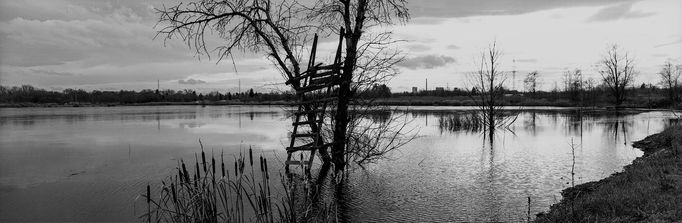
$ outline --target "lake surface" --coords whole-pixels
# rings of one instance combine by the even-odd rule
[[[531,197],[531,212],[535,213],[546,210],[561,198],[559,192],[569,186],[572,161],[571,140],[575,143],[575,162],[576,184],[600,179],[620,170],[643,152],[631,147],[631,142],[662,130],[674,116],[667,112],[649,112],[618,115],[600,112],[579,113],[569,109],[547,108],[540,110],[523,110],[509,129],[496,131],[492,145],[486,134],[464,130],[452,131],[439,121],[456,113],[469,113],[470,108],[446,107],[404,107],[392,115],[405,115],[411,128],[419,130],[419,137],[392,154],[389,159],[351,172],[340,203],[341,218],[350,221],[513,221],[526,219],[527,197]],[[143,203],[135,200],[148,183],[157,184],[173,171],[179,159],[192,160],[199,150],[199,138],[207,152],[224,153],[231,156],[250,146],[271,160],[282,160],[292,122],[281,106],[157,106],[152,107],[38,108],[0,108],[0,221],[136,221]]]

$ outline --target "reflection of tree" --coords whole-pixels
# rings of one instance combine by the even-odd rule
[[[618,144],[618,134],[622,134],[624,144],[627,144],[629,130],[634,124],[633,120],[627,120],[622,118],[624,117],[620,116],[617,116],[614,121],[606,122],[604,123],[605,127],[605,130],[609,135],[613,135],[613,141]]]
[[[528,115],[530,116],[529,118],[524,121],[524,127],[530,131],[533,136],[536,136],[537,134],[537,111],[530,111]]]
[[[678,125],[682,124],[682,119],[680,118],[668,118],[670,119],[666,119],[666,121],[664,123],[664,129],[666,129],[670,128],[674,126],[680,126]]]

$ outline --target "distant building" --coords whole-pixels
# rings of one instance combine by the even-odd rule
[[[442,92],[446,90],[442,87],[437,87],[436,86],[435,91],[440,92]]]
[[[416,87],[412,87],[412,93],[414,94],[418,93],[418,88]]]

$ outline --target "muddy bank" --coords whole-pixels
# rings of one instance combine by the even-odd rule
[[[634,160],[632,164],[624,167],[624,171],[612,175],[599,181],[582,184],[563,190],[561,194],[563,198],[559,203],[552,205],[549,212],[537,214],[536,222],[676,222],[682,220],[682,181],[682,127],[677,126],[667,129],[660,133],[652,135],[633,143],[633,146],[644,151],[644,156]]]

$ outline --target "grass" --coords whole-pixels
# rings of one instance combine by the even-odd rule
[[[195,156],[194,166],[182,160],[178,163],[177,171],[161,183],[160,188],[148,185],[146,193],[141,196],[146,200],[147,211],[139,217],[146,222],[331,222],[335,220],[335,207],[331,205],[312,205],[306,185],[301,186],[291,178],[284,177],[280,174],[280,183],[273,182],[269,173],[268,160],[261,156],[254,163],[253,150],[249,148],[247,157],[241,151],[238,157],[234,157],[234,164],[231,170],[224,160],[222,152],[218,160],[212,155],[208,160],[202,148],[201,157]],[[304,194],[299,193],[303,188]]]
[[[563,201],[552,206],[549,212],[539,214],[535,222],[672,222],[682,220],[682,166],[682,159],[680,155],[682,151],[682,127],[677,126],[669,128],[662,132],[635,143],[633,145],[645,151],[645,155],[637,159],[631,164],[625,167],[623,172],[615,174],[600,181],[586,183],[562,190]]]
[[[444,115],[439,118],[439,128],[443,131],[445,130],[450,132],[463,131],[477,132],[484,129],[484,124],[479,114],[475,112],[471,112],[469,113],[455,113],[448,115]]]

